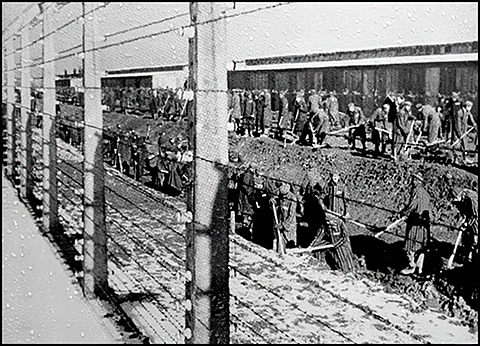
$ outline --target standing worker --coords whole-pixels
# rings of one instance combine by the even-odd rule
[[[243,136],[247,137],[253,137],[254,126],[255,118],[255,104],[253,98],[252,92],[250,91],[246,91],[245,93],[245,97],[243,109],[243,125],[244,131]]]
[[[346,188],[344,184],[340,181],[340,177],[338,173],[331,173],[330,178],[326,185],[324,189],[326,193],[324,201],[325,206],[330,210],[336,213],[345,217],[349,217],[346,201]]]
[[[375,147],[374,151],[374,155],[377,156],[381,153],[381,154],[385,154],[386,146],[390,139],[391,133],[390,129],[387,126],[387,120],[390,104],[383,104],[381,109],[380,107],[375,110],[371,116],[370,121],[372,129],[372,137],[371,139]]]
[[[296,136],[301,137],[304,127],[308,120],[308,116],[309,110],[306,102],[304,96],[304,91],[302,90],[296,93],[296,97],[293,103],[295,117],[294,120],[293,131]]]
[[[326,99],[325,103],[325,107],[329,117],[329,119],[331,123],[333,128],[337,128],[340,127],[339,110],[339,104],[334,91],[330,91],[329,93],[329,97]]]
[[[361,140],[363,153],[367,152],[366,151],[366,135],[365,122],[366,120],[363,113],[362,109],[353,103],[349,103],[348,108],[346,113],[349,118],[349,126],[355,126],[354,128],[350,129],[349,133],[349,137],[348,141],[354,151],[356,148],[356,137],[358,136]]]
[[[406,226],[404,246],[409,262],[409,266],[400,272],[406,275],[413,274],[418,266],[420,274],[422,271],[424,251],[430,242],[430,216],[431,212],[430,201],[430,196],[423,186],[424,180],[422,174],[418,172],[412,175],[411,182],[411,189],[409,202],[400,214],[404,218],[406,218]]]
[[[280,116],[278,124],[278,138],[283,139],[284,132],[292,129],[293,123],[292,113],[289,110],[289,102],[286,95],[288,90],[284,90],[280,92],[280,101],[281,105],[280,110]]]
[[[294,247],[298,244],[297,237],[297,219],[296,215],[297,211],[297,196],[291,191],[291,187],[289,183],[282,183],[279,189],[278,218],[280,233],[284,235],[286,242],[286,248]]]
[[[423,114],[424,120],[424,131],[428,133],[428,143],[430,144],[435,142],[438,138],[440,134],[441,128],[441,120],[440,115],[433,107],[429,105],[425,105],[417,104],[416,106],[419,112]]]
[[[393,121],[393,133],[392,154],[395,161],[400,160],[401,155],[407,141],[408,135],[411,131],[408,127],[408,121],[410,110],[411,102],[407,101],[400,111],[395,113],[395,117]]]

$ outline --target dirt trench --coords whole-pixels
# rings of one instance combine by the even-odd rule
[[[433,274],[427,278],[418,276],[412,277],[398,274],[407,263],[402,248],[404,225],[396,228],[392,234],[386,234],[378,239],[364,229],[349,223],[349,229],[352,247],[355,254],[364,261],[365,270],[355,274],[359,279],[365,277],[375,280],[383,284],[388,292],[403,292],[411,296],[418,302],[420,307],[446,311],[449,315],[460,317],[474,332],[478,327],[478,288],[476,282],[472,279],[478,271],[478,263],[449,270],[444,270],[447,261],[452,252],[457,232],[453,227],[457,223],[458,212],[451,202],[459,188],[477,189],[478,183],[478,175],[451,166],[413,161],[395,162],[387,158],[376,159],[362,156],[349,150],[342,138],[338,139],[332,148],[315,149],[293,145],[284,146],[280,142],[267,138],[242,138],[231,136],[230,141],[230,157],[240,165],[252,165],[261,174],[302,186],[310,179],[325,182],[331,172],[338,172],[348,189],[348,207],[351,218],[373,228],[385,226],[398,218],[398,213],[405,205],[409,196],[409,183],[411,174],[418,171],[422,173],[425,179],[425,187],[431,196],[432,208],[432,221],[433,251],[428,264]]]

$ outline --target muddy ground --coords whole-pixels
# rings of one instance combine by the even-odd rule
[[[404,224],[398,227],[391,233],[375,238],[373,234],[361,227],[348,223],[353,252],[359,257],[364,257],[367,270],[360,272],[356,276],[373,278],[386,286],[388,290],[411,294],[424,306],[446,309],[450,315],[463,316],[468,324],[476,329],[478,309],[478,286],[472,279],[478,270],[478,266],[467,266],[448,271],[443,269],[449,257],[452,253],[457,231],[454,227],[459,213],[451,202],[458,188],[477,188],[478,176],[465,170],[434,163],[423,163],[416,161],[395,162],[385,157],[377,159],[365,157],[349,149],[344,138],[328,139],[333,148],[315,149],[293,145],[283,146],[283,143],[267,138],[247,138],[231,137],[230,151],[244,163],[253,163],[260,173],[282,180],[301,185],[306,183],[310,177],[325,181],[331,172],[339,172],[347,187],[349,201],[348,206],[351,218],[369,226],[373,229],[387,225],[398,218],[398,213],[405,205],[409,196],[409,178],[412,172],[422,172],[425,179],[425,186],[432,198],[432,224],[433,248],[428,265],[435,275],[427,280],[422,277],[407,277],[397,273],[406,265],[402,247]]]
[[[408,184],[411,173],[419,171],[425,176],[425,186],[432,198],[432,233],[435,242],[430,264],[436,275],[428,279],[421,277],[407,277],[397,273],[405,265],[401,248],[404,225],[400,225],[389,234],[385,234],[378,239],[366,230],[349,223],[349,229],[353,251],[359,258],[364,256],[366,269],[354,274],[358,279],[369,278],[381,283],[388,291],[405,293],[419,302],[419,308],[428,308],[446,311],[449,315],[459,317],[475,332],[478,328],[478,288],[474,279],[478,270],[478,264],[450,270],[442,270],[452,251],[457,232],[454,228],[458,212],[451,202],[458,188],[477,188],[478,176],[470,171],[437,163],[414,161],[395,162],[386,157],[377,158],[365,157],[349,149],[345,138],[339,137],[327,138],[330,148],[315,149],[293,145],[287,145],[270,138],[244,138],[230,135],[230,155],[234,160],[233,165],[253,163],[261,174],[300,185],[305,184],[310,176],[323,181],[333,171],[338,172],[348,188],[349,210],[352,219],[375,228],[385,226],[398,218],[398,214],[408,199]],[[141,135],[146,134],[147,123],[151,125],[151,137],[155,143],[159,133],[168,137],[185,130],[186,122],[178,124],[117,114],[104,113],[104,127],[113,127],[120,123],[123,129],[133,129]],[[367,147],[373,149],[370,142]]]

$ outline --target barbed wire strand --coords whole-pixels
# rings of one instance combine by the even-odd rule
[[[164,304],[154,297],[152,297],[164,310],[162,311],[166,314],[172,319],[170,322],[174,326],[181,332],[181,324],[176,325],[171,322],[173,321],[180,322],[168,312],[168,308]],[[132,261],[136,263],[137,267],[149,277],[151,277],[153,281],[157,284],[162,285],[153,275],[149,273],[149,271],[144,268],[143,265],[133,258],[134,257],[128,256]],[[127,255],[129,255],[129,251],[121,244],[116,240],[111,235],[107,234],[107,237],[114,243]],[[182,302],[182,300],[180,300],[174,296],[168,290],[164,291],[169,294],[175,301]],[[135,281],[139,283],[141,287],[147,289],[139,280],[135,279]],[[166,316],[167,318],[167,315],[163,315]]]
[[[122,213],[119,209],[115,207],[110,203],[105,203],[108,207],[113,209],[119,214],[126,220],[131,222],[136,227],[141,230],[145,232],[144,235],[147,235],[150,239],[154,240],[157,244],[161,245],[171,253],[175,257],[184,262],[185,262],[185,259],[184,259],[178,255],[175,251],[171,249],[167,246],[166,245],[161,243],[158,239],[154,238],[151,234],[144,229],[130,221],[130,217],[127,216]],[[113,221],[113,216],[109,214],[109,216]],[[179,266],[182,264],[178,264]]]
[[[302,344],[283,330],[279,329],[275,324],[266,319],[248,305],[246,303],[242,302],[240,298],[234,295],[230,294],[230,297],[233,297],[235,301],[242,305],[245,308],[250,311],[256,316],[265,322],[270,325],[278,332],[289,339],[291,341],[292,341],[297,344]]]
[[[57,28],[33,41],[26,45],[15,51],[5,55],[5,57],[6,57],[13,53],[18,53],[31,46],[58,32],[65,28],[66,27],[74,23],[81,18],[84,18],[84,14],[82,14],[69,21]],[[86,13],[85,12],[85,16],[92,13],[97,11],[100,9],[107,7],[109,3],[105,3],[104,5],[101,5],[93,9]],[[50,8],[55,5],[53,4],[48,7],[49,8]],[[19,30],[20,32],[23,28]],[[28,25],[31,23],[27,24]]]
[[[277,266],[281,265],[283,269],[287,271],[290,274],[297,277],[300,274],[300,277],[314,285],[318,286],[322,291],[329,293],[332,297],[357,308],[370,315],[377,320],[385,324],[393,327],[401,332],[410,336],[424,343],[428,343],[420,335],[416,335],[405,329],[393,323],[387,319],[369,309],[369,308],[353,302],[330,290],[321,285],[318,281],[315,281],[306,277],[297,272],[291,270],[279,262],[274,261],[273,259],[260,253],[256,251],[254,252],[249,248],[245,247],[245,245],[231,237],[231,240],[244,249],[253,253],[267,261],[276,265]]]
[[[230,316],[233,317],[243,325],[245,326],[264,342],[267,344],[273,344],[261,334],[257,331],[251,326],[247,323],[243,321],[242,320],[242,319],[235,315],[231,313],[230,312]],[[234,325],[236,326],[235,322]],[[243,334],[247,335],[246,333]],[[248,336],[250,336],[249,334]]]
[[[153,34],[154,36],[162,35],[177,31],[185,27],[183,26],[177,27],[168,29],[151,34],[139,36],[116,43],[108,44],[102,46],[89,49],[83,51],[83,53],[102,50],[122,45],[126,43],[130,43],[149,38],[151,38]],[[249,14],[264,10],[270,9],[290,4],[290,2],[286,3],[281,3],[258,8],[242,12],[229,15],[225,15],[212,19],[201,22],[196,23],[187,25],[188,27],[211,24],[212,23],[218,21]],[[74,56],[78,53],[71,53],[66,55],[57,57],[49,60],[44,61],[38,64],[32,64],[24,67],[29,68],[65,59]],[[3,72],[10,72],[16,70],[16,68],[12,69],[7,69]]]
[[[273,291],[248,275],[237,269],[237,267],[229,266],[232,269],[253,282],[261,288],[283,301],[287,303],[295,309],[303,313],[311,318],[317,322],[323,325],[336,334],[340,336],[346,340],[352,343],[357,344],[354,340],[332,327],[330,324],[319,319],[315,316],[300,308],[295,304],[287,300],[281,296],[277,293]]]

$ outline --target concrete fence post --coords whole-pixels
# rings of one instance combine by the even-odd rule
[[[21,169],[21,184],[20,191],[23,198],[29,198],[32,194],[33,189],[32,178],[32,139],[31,116],[31,90],[30,86],[31,82],[31,68],[28,66],[31,65],[29,43],[30,45],[29,34],[30,27],[28,25],[23,28],[21,35],[21,43],[22,47],[21,56],[21,124],[21,132],[20,136],[21,142],[21,150],[22,154],[20,155]]]
[[[47,35],[52,31],[53,13],[48,13],[52,10],[49,8],[43,12],[43,43],[43,87],[44,91],[43,108],[43,126],[42,131],[43,145],[43,224],[45,232],[53,232],[57,231],[58,225],[58,206],[57,183],[57,149],[55,132],[56,122],[56,115],[55,74],[55,60],[54,35]]]
[[[12,36],[6,43],[6,65],[7,75],[6,79],[7,85],[7,125],[7,158],[6,175],[13,179],[15,167],[15,138],[14,115],[15,93],[15,73],[14,44],[14,39]]]
[[[101,102],[101,85],[97,47],[98,36],[98,12],[93,12],[84,19],[83,35],[84,53],[84,63],[83,67],[84,75],[84,137],[83,141],[84,155],[84,242],[83,250],[84,294],[87,298],[93,298],[102,294],[108,286],[107,243],[105,217],[104,168],[103,157],[103,118]],[[99,4],[94,2],[82,2],[84,14],[94,9]]]
[[[193,110],[189,115],[190,141],[194,154],[193,169],[193,183],[188,194],[187,209],[192,212],[192,222],[187,226],[186,319],[185,342],[190,344],[229,343],[229,218],[227,194],[228,179],[224,167],[228,162],[227,103],[226,32],[226,20],[213,21],[205,24],[197,24],[223,16],[221,3],[205,2],[191,2],[190,7],[191,23],[194,29],[189,40],[189,86],[194,92]]]

